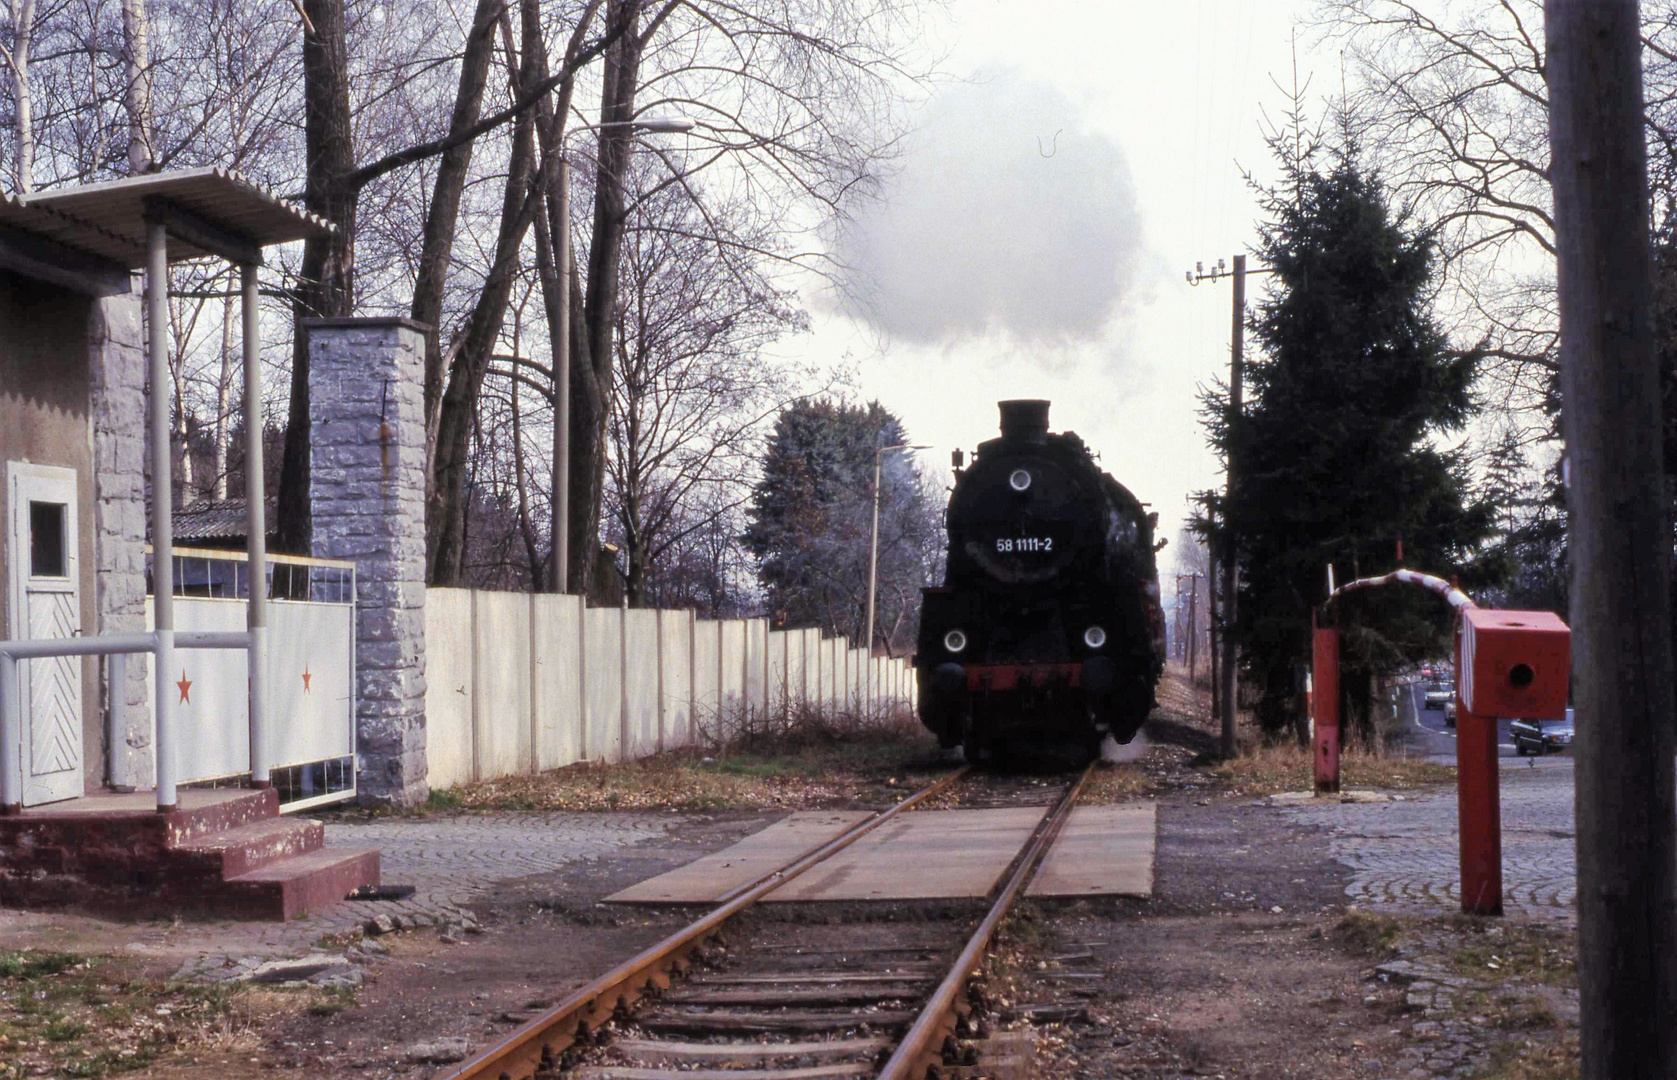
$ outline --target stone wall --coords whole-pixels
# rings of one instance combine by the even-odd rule
[[[425,634],[425,431],[422,397],[424,327],[402,317],[307,320],[310,375],[312,549],[317,557],[353,560],[357,565],[357,721],[358,787],[363,803],[413,805],[427,798]]]
[[[140,295],[131,293],[94,300],[87,322],[93,462],[93,540],[95,547],[95,607],[98,633],[145,632],[145,570],[146,508],[144,480],[146,413],[146,375]],[[137,654],[127,657],[126,686],[115,747],[108,747],[105,771],[89,761],[86,773],[89,788],[97,786],[103,772],[114,785],[144,788],[153,783],[152,736],[147,700],[149,657]],[[102,713],[108,717],[112,706],[107,680],[101,679]]]

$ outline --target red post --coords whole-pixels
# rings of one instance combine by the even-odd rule
[[[1458,802],[1460,846],[1461,904],[1463,913],[1498,916],[1502,914],[1501,849],[1497,728],[1497,719],[1471,713],[1462,698],[1463,678],[1460,629],[1455,638],[1455,670],[1457,705]]]
[[[1340,771],[1339,680],[1338,671],[1339,637],[1337,627],[1317,627],[1313,632],[1312,714],[1314,722],[1314,738],[1315,791],[1319,794],[1340,792]]]

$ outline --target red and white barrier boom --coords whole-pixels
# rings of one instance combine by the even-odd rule
[[[1507,718],[1554,719],[1565,715],[1570,669],[1570,629],[1551,612],[1482,609],[1451,583],[1435,576],[1400,569],[1385,576],[1355,580],[1331,592],[1324,606],[1348,591],[1399,583],[1419,585],[1441,595],[1458,615],[1455,639],[1455,681],[1457,700],[1457,765],[1462,911],[1472,914],[1501,915],[1502,905],[1497,720]],[[1337,628],[1313,623],[1313,716],[1317,792],[1339,791],[1339,638]]]

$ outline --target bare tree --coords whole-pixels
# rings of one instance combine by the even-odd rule
[[[578,320],[573,320],[570,550],[592,552],[600,525],[609,442],[608,425],[614,382],[617,270],[625,227],[637,207],[625,198],[623,184],[632,134],[622,123],[641,113],[677,110],[694,114],[705,134],[704,147],[684,156],[660,152],[673,168],[669,183],[685,187],[702,216],[710,213],[692,178],[711,168],[723,167],[763,221],[789,228],[800,215],[838,213],[876,174],[898,133],[893,110],[910,71],[916,3],[879,0],[854,5],[821,0],[811,4],[643,3],[621,0],[608,6],[608,24],[620,19],[626,28],[602,74],[600,123],[615,125],[602,131],[597,148],[592,222]],[[821,269],[821,251],[758,250],[761,254]],[[703,234],[719,244],[753,245],[707,217]],[[589,559],[572,559],[570,588],[586,585]],[[551,199],[546,212],[557,218]]]
[[[220,366],[216,387],[214,426],[214,486],[212,494],[218,501],[227,497],[227,466],[229,427],[233,382],[239,359],[235,353],[233,328],[237,317],[233,289],[230,281],[221,305]]]
[[[682,231],[736,260],[820,264],[821,251],[769,240],[788,225],[806,234],[871,178],[898,130],[894,113],[916,36],[903,30],[924,0],[711,3],[707,0],[391,0],[369,5],[323,0],[14,0],[0,35],[11,77],[0,89],[0,109],[11,110],[0,143],[16,190],[195,164],[237,168],[335,223],[335,232],[281,253],[264,273],[266,292],[288,304],[291,322],[361,310],[409,312],[436,328],[427,348],[426,400],[433,443],[430,502],[433,577],[449,581],[462,563],[479,400],[491,357],[506,352],[505,312],[518,280],[531,271],[542,292],[545,325],[525,323],[516,354],[549,355],[557,311],[571,307],[573,332],[573,549],[595,550],[616,374],[620,248],[643,198],[682,197],[696,210]],[[298,332],[272,367],[291,387],[277,402],[289,417],[279,467],[279,549],[305,550],[308,542],[308,357],[306,335]],[[227,426],[218,361],[211,308],[180,365],[180,430],[202,426],[212,450],[199,471],[224,483]],[[684,148],[662,152],[653,182],[625,185],[634,139],[622,122],[658,110],[681,110],[701,120],[701,135]],[[555,164],[566,129],[582,113],[611,125],[595,139],[571,141],[587,178],[575,221],[558,220]],[[562,230],[580,233],[570,296],[559,297],[552,255]],[[520,401],[518,452],[527,505],[540,456],[526,454],[527,411]],[[695,179],[708,170],[725,178],[709,188],[750,209],[746,228]],[[194,280],[179,286],[225,300],[221,285]],[[490,78],[497,49],[511,65],[506,81]]]
[[[30,49],[35,19],[35,0],[11,0],[10,46],[0,46],[0,55],[10,72],[14,118],[13,131],[14,135],[12,181],[15,190],[22,194],[34,190],[33,173],[35,150],[32,89],[30,83]]]
[[[1553,274],[1554,232],[1548,176],[1547,109],[1540,0],[1512,0],[1440,10],[1408,0],[1329,0],[1320,11],[1325,27],[1340,43],[1360,82],[1345,107],[1361,121],[1358,135],[1364,154],[1381,169],[1393,193],[1434,228],[1445,278],[1444,307],[1459,335],[1487,342],[1510,402],[1529,405],[1554,364]]]
[[[150,170],[153,160],[151,135],[152,125],[151,100],[150,17],[145,0],[122,0],[123,49],[126,83],[123,105],[127,114],[129,134],[127,152],[128,167],[132,173],[139,174]]]
[[[731,510],[750,496],[746,483],[766,424],[798,391],[802,373],[767,358],[762,351],[783,335],[808,325],[789,294],[774,287],[757,261],[707,239],[699,212],[683,192],[667,189],[640,204],[639,222],[625,242],[616,344],[617,368],[608,432],[607,499],[614,534],[622,537],[630,604],[646,603],[649,578],[658,573],[664,554],[710,522],[697,508],[708,505],[713,515]],[[722,206],[710,216],[732,235],[734,209]],[[698,498],[700,488],[729,491],[731,498]]]
[[[1346,105],[1362,122],[1358,138],[1401,200],[1436,230],[1444,273],[1440,303],[1458,338],[1488,345],[1489,401],[1517,410],[1541,403],[1558,369],[1558,321],[1555,297],[1555,229],[1549,165],[1549,98],[1541,0],[1513,0],[1461,5],[1422,4],[1417,0],[1321,0],[1316,19],[1323,32],[1342,47],[1355,79]],[[1657,0],[1640,5],[1646,76],[1645,126],[1655,207],[1669,206],[1677,192],[1677,3]]]

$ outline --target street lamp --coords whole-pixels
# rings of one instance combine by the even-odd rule
[[[871,706],[873,688],[871,670],[875,632],[875,617],[878,547],[878,539],[882,457],[885,453],[900,450],[926,450],[930,446],[917,444],[899,444],[876,449],[873,477],[873,497],[869,571],[866,612],[867,642],[867,654],[869,662],[868,699]]]
[[[694,121],[684,117],[660,117],[642,120],[612,121],[572,128],[562,136],[558,153],[558,196],[555,261],[559,292],[557,342],[553,343],[554,354],[555,410],[553,442],[554,475],[551,513],[553,580],[556,592],[568,592],[569,547],[568,542],[570,387],[570,306],[569,302],[570,246],[569,221],[569,172],[564,141],[581,132],[628,128],[635,133],[664,134],[689,132],[696,126]]]

